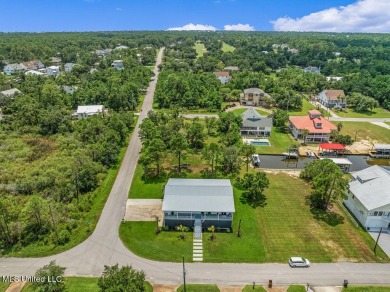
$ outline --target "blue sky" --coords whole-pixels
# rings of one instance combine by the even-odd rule
[[[321,31],[351,31],[388,32],[390,25],[390,0],[191,0],[91,0],[0,0],[0,31],[4,32],[27,31],[39,32],[44,31],[86,31],[119,30],[165,30],[169,28],[175,28],[223,30],[223,29],[268,31],[272,30]]]

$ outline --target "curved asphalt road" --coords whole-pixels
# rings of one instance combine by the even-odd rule
[[[169,263],[146,260],[135,255],[126,249],[120,240],[118,234],[118,229],[125,212],[125,205],[141,147],[141,143],[138,136],[139,125],[152,107],[152,101],[158,75],[157,65],[161,62],[163,48],[159,51],[155,70],[156,78],[150,83],[139,118],[137,126],[133,134],[117,177],[111,192],[95,230],[87,240],[70,250],[60,254],[43,258],[0,258],[0,275],[33,275],[36,269],[41,267],[52,260],[56,260],[59,265],[66,267],[65,274],[69,276],[100,276],[105,265],[113,265],[117,263],[121,265],[131,265],[135,268],[144,270],[147,275],[147,279],[155,283],[167,283],[178,284],[182,282],[182,265],[178,263]],[[307,283],[314,285],[340,285],[344,279],[348,279],[351,284],[390,284],[390,264],[355,264],[351,263],[313,264],[309,269],[292,269],[286,264],[216,264],[192,263],[187,265],[187,283],[214,283],[227,286],[237,284],[264,283],[270,279],[276,284]],[[171,251],[161,251],[175,253],[174,246]]]

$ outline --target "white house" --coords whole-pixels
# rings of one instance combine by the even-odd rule
[[[84,106],[78,106],[77,112],[76,112],[78,119],[81,119],[104,112],[104,106],[102,105],[86,105]]]
[[[228,72],[224,72],[220,71],[218,72],[214,72],[214,75],[220,80],[221,84],[226,84],[231,78],[230,73]]]
[[[273,122],[272,117],[266,117],[262,116],[252,107],[248,108],[242,115],[243,120],[240,132],[241,136],[250,136],[259,137],[270,136],[272,128]]]
[[[13,63],[15,64],[9,64],[5,66],[3,70],[4,74],[9,76],[10,75],[17,73],[23,72],[27,69],[26,68],[23,64],[19,64]]]
[[[0,93],[0,98],[3,97],[11,97],[11,98],[16,94],[22,94],[21,91],[16,88],[13,88],[8,90],[2,91]]]
[[[304,72],[307,73],[313,73],[320,74],[321,70],[319,67],[310,66],[305,68],[304,67]]]
[[[232,228],[233,216],[235,209],[234,203],[233,188],[229,179],[192,179],[170,178],[165,186],[162,210],[164,213],[163,225],[173,227],[183,225],[192,228],[201,230],[213,225],[217,228]]]
[[[70,73],[71,72],[73,68],[76,64],[72,63],[66,63],[64,66],[64,70],[66,73]]]
[[[115,46],[114,50],[119,50],[128,49],[129,47],[124,45],[120,45],[116,47]]]
[[[60,69],[59,66],[50,66],[49,68],[48,66],[46,72],[48,76],[52,76],[55,77],[60,73]]]
[[[46,74],[44,73],[39,71],[33,70],[28,70],[30,71],[26,71],[25,74],[27,76],[42,76]]]
[[[337,76],[329,76],[325,78],[327,79],[325,80],[330,81],[337,81],[335,82],[342,80],[343,77]]]
[[[343,90],[323,90],[323,91],[319,93],[318,100],[323,105],[328,108],[332,108],[336,107],[341,108],[345,108],[347,103],[346,101],[345,94]]]
[[[348,197],[344,202],[348,208],[365,228],[368,230],[372,228],[390,228],[390,171],[376,165],[370,167],[352,174],[353,177],[349,184]]]
[[[123,61],[121,60],[114,60],[111,65],[111,67],[117,70],[121,70],[120,71],[125,69],[124,66]]]

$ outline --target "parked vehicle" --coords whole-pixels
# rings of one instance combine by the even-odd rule
[[[260,158],[258,154],[253,154],[252,157],[252,163],[255,167],[259,167],[260,165]]]
[[[291,257],[289,260],[289,265],[292,267],[309,267],[310,265],[309,259],[308,261],[307,259],[300,257]]]

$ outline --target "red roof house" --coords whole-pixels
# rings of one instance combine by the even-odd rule
[[[312,110],[308,112],[308,116],[295,116],[289,118],[290,124],[290,129],[293,136],[297,139],[303,139],[302,132],[305,128],[310,132],[306,137],[306,142],[328,142],[330,139],[330,134],[332,130],[336,130],[338,128],[328,120],[322,117],[320,112],[316,110]]]

